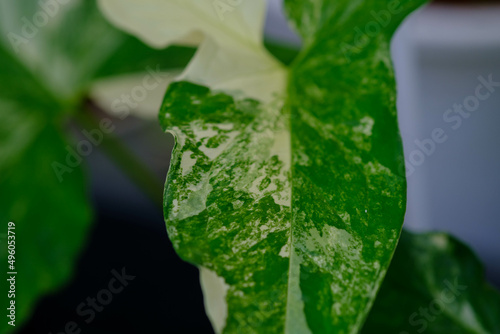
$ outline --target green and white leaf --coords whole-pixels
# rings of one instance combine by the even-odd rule
[[[480,333],[500,333],[500,293],[489,285],[485,280],[483,266],[469,248],[454,238],[442,233],[433,233],[418,235],[404,231],[388,272],[372,310],[363,329],[363,333],[427,333],[432,334],[455,333],[459,334]]]
[[[179,82],[169,86],[160,114],[161,125],[176,137],[165,197],[165,214],[169,235],[179,255],[200,268],[207,310],[216,331],[220,333],[355,333],[360,330],[384,277],[398,240],[404,216],[406,187],[404,177],[399,176],[399,159],[403,154],[397,126],[395,85],[389,50],[390,37],[405,16],[422,4],[422,0],[405,0],[391,19],[391,23],[363,45],[356,44],[356,31],[374,20],[372,12],[386,9],[388,3],[380,1],[286,1],[286,8],[294,25],[303,36],[305,47],[289,69],[277,64],[253,36],[261,32],[264,13],[263,1],[244,1],[221,21],[209,1],[149,0],[145,2],[102,0],[101,5],[114,22],[157,46],[164,46],[200,30],[205,36],[198,52]],[[181,24],[172,17],[179,7],[187,9]],[[180,24],[183,30],[174,37],[166,33]],[[347,58],[341,45],[355,43]],[[260,16],[250,21],[245,14],[256,12]],[[250,33],[242,34],[242,24],[252,28]]]

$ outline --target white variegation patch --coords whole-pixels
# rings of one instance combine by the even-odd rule
[[[303,261],[301,255],[299,255],[292,244],[288,247],[293,248],[290,255],[290,260],[288,278],[289,279],[288,283],[287,300],[286,313],[285,334],[312,334],[311,330],[309,329],[304,311],[304,302],[302,296],[302,291],[300,287],[300,265]],[[294,240],[290,240],[291,243]]]
[[[228,313],[228,308],[226,300],[227,291],[229,290],[229,286],[226,284],[224,279],[208,269],[201,267],[200,270],[200,279],[201,285],[204,295],[204,301],[207,314],[213,325],[216,333],[222,333],[225,326]]]
[[[264,0],[244,1],[221,19],[213,0],[100,0],[99,4],[104,14],[119,27],[137,36],[154,47],[163,48],[173,44],[180,45],[199,45],[198,51],[184,72],[178,79],[205,85],[211,88],[268,102],[274,99],[277,94],[281,94],[285,91],[287,70],[267,52],[262,43],[262,32],[265,16],[266,4]]]

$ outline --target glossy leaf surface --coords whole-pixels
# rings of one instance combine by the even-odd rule
[[[165,209],[169,234],[178,252],[184,259],[201,267],[207,310],[218,333],[355,333],[360,329],[375,297],[398,240],[405,209],[405,182],[399,175],[402,150],[397,127],[395,104],[395,86],[389,53],[389,43],[392,32],[405,15],[422,2],[406,2],[400,12],[392,18],[392,25],[385,29],[356,53],[347,58],[341,44],[350,42],[358,25],[362,27],[373,19],[371,11],[384,9],[386,4],[361,2],[354,6],[325,1],[332,11],[325,11],[325,24],[311,30],[305,48],[288,70],[287,88],[283,91],[277,90],[272,101],[247,98],[184,82],[172,85],[167,94],[159,117],[164,127],[176,136],[177,142],[167,183]],[[304,23],[315,18],[303,18],[295,24],[305,29]],[[288,9],[293,12],[294,4],[288,3]]]

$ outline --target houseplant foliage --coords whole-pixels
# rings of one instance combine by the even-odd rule
[[[281,59],[296,58],[292,63],[281,64],[261,45],[265,5],[264,0],[141,0],[101,0],[100,8],[113,23],[155,47],[180,46],[157,51],[110,26],[103,18],[94,1],[74,0],[52,9],[53,17],[45,27],[22,32],[26,22],[11,18],[32,16],[41,10],[36,2],[4,0],[0,4],[0,221],[15,221],[18,235],[16,262],[20,275],[17,280],[17,325],[26,320],[39,298],[67,282],[90,225],[92,210],[87,200],[84,171],[79,164],[63,174],[55,172],[54,162],[65,163],[71,142],[67,125],[69,120],[81,119],[94,83],[102,78],[144,71],[147,65],[164,69],[184,67],[197,46],[197,52],[177,82],[169,86],[160,114],[160,122],[177,140],[164,198],[168,234],[180,256],[200,268],[207,312],[217,333],[340,333],[417,332],[424,327],[430,333],[499,333],[500,297],[484,281],[480,264],[465,246],[443,234],[402,235],[393,264],[389,265],[399,237],[404,216],[406,187],[399,162],[402,152],[396,121],[394,77],[389,54],[389,41],[398,24],[424,1],[321,1],[287,0],[284,5],[292,26],[301,34],[305,46],[296,57],[285,52]],[[460,294],[442,305],[441,312],[429,320],[418,312],[438,299],[450,282]],[[0,332],[6,333],[15,329],[1,322]],[[80,27],[77,38],[69,32],[72,26]],[[7,254],[2,247],[0,261],[7,263]],[[2,278],[0,290],[8,290]],[[387,270],[387,277],[377,295]]]
[[[285,7],[292,24],[304,39],[303,50],[289,67],[284,67],[269,55],[262,44],[262,27],[265,11],[265,1],[242,1],[234,8],[208,1],[182,1],[152,0],[144,2],[103,0],[100,5],[111,21],[155,46],[164,47],[172,43],[201,42],[198,52],[178,82],[169,87],[160,114],[160,123],[177,139],[166,187],[165,214],[169,235],[179,255],[200,268],[208,313],[217,332],[352,333],[360,330],[388,267],[399,237],[405,209],[405,182],[398,174],[402,149],[397,126],[395,103],[395,86],[389,51],[390,38],[400,22],[423,2],[410,0],[395,4],[364,1],[285,1]],[[368,41],[357,41],[357,31],[374,23],[379,31]],[[374,19],[374,13],[388,15],[383,29]]]

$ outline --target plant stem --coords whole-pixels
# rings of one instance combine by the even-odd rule
[[[113,160],[118,167],[122,169],[127,176],[137,185],[152,202],[160,208],[163,208],[163,186],[161,180],[152,172],[150,168],[141,162],[134,153],[115,136],[109,133],[102,133],[103,139],[99,147]],[[88,130],[96,129],[100,129],[100,125],[98,120],[93,114],[94,110],[99,109],[92,101],[86,101],[84,105],[86,107],[80,112],[76,113],[75,119],[82,127]]]

